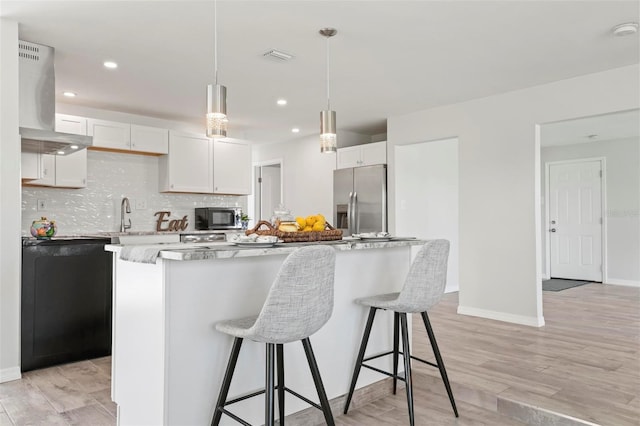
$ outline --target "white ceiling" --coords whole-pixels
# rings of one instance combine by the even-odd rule
[[[639,36],[611,37],[610,29],[619,23],[639,20],[639,1],[268,1],[219,0],[218,11],[219,82],[228,88],[229,136],[260,142],[284,141],[318,133],[320,110],[326,108],[325,67],[325,39],[317,33],[321,27],[336,27],[339,33],[331,39],[331,102],[338,115],[338,128],[370,135],[385,132],[387,117],[637,63],[639,59]],[[0,16],[20,22],[20,38],[56,47],[57,101],[199,124],[204,122],[206,84],[213,81],[213,2],[169,1],[74,1],[0,1]],[[294,54],[296,58],[286,63],[265,59],[261,54],[273,48]],[[107,59],[120,63],[116,71],[103,69],[102,62]],[[60,94],[67,89],[79,94],[71,101]],[[278,107],[275,102],[280,97],[288,99],[287,107]],[[297,136],[289,132],[294,125],[302,130]]]
[[[574,144],[635,138],[640,138],[640,110],[631,110],[622,112],[582,118],[546,124],[541,127],[541,147],[551,146],[570,145]]]

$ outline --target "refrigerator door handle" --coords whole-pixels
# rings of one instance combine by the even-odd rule
[[[350,235],[354,233],[353,230],[353,194],[351,191],[349,194],[349,200],[347,208],[347,216],[348,232]]]
[[[354,217],[353,228],[355,232],[355,233],[359,233],[359,212],[358,205],[357,192],[354,192],[353,195],[353,219]]]

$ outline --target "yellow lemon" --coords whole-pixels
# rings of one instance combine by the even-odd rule
[[[326,222],[326,221],[325,217],[321,214],[317,214],[316,217],[317,217],[317,221]]]
[[[305,226],[306,228],[306,219],[302,217],[296,217],[296,221],[300,228],[303,229]]]
[[[316,221],[316,217],[312,215],[307,217],[306,216],[305,223],[306,221],[306,226],[311,227]]]
[[[324,221],[318,221],[312,226],[313,231],[324,231],[325,225]]]
[[[312,231],[312,227],[311,226],[307,226],[301,230],[304,232],[308,232]]]

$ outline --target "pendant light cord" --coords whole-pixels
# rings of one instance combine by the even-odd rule
[[[330,81],[329,72],[330,68],[329,63],[329,38],[331,37],[326,37],[327,42],[326,45],[326,51],[327,79],[326,78],[327,86],[327,110],[331,110],[330,103]]]
[[[218,83],[218,70],[217,61],[218,63],[217,50],[218,37],[217,30],[217,0],[214,0],[214,78],[216,86]]]

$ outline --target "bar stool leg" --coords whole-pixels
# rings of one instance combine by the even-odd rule
[[[459,417],[453,394],[450,385],[444,364],[437,344],[436,339],[434,334],[426,311],[421,313],[422,318],[434,353],[439,370],[451,403],[455,416]]]
[[[334,420],[328,400],[321,378],[320,374],[314,354],[311,345],[309,338],[304,338],[302,342],[317,392],[319,397],[326,424],[329,426],[335,426]]]
[[[409,341],[407,321],[407,313],[400,313],[400,319],[402,332],[403,352],[405,375],[405,380],[410,426],[414,426],[414,410],[413,399],[412,384],[411,363]]]
[[[236,337],[234,340],[231,353],[225,374],[224,376],[221,390],[219,394],[211,424],[213,426],[218,426],[220,422],[223,408],[227,398],[230,385],[233,375],[242,343],[244,339]]]
[[[279,425],[284,426],[285,422],[285,392],[284,369],[283,344],[276,344],[277,362],[277,381],[278,397],[279,419]]]
[[[274,426],[274,348],[275,344],[271,343],[266,343],[266,376],[265,380],[266,384],[265,397],[265,426]]]
[[[394,322],[393,329],[394,327],[393,342],[393,394],[396,395],[397,383],[398,368],[399,346],[399,336],[398,332],[399,322],[399,313],[394,311]]]
[[[344,414],[347,414],[349,407],[355,388],[356,384],[361,368],[372,327],[373,322],[377,308],[371,307],[362,340],[358,356],[356,362],[352,378],[350,389],[347,398],[344,410]]]

